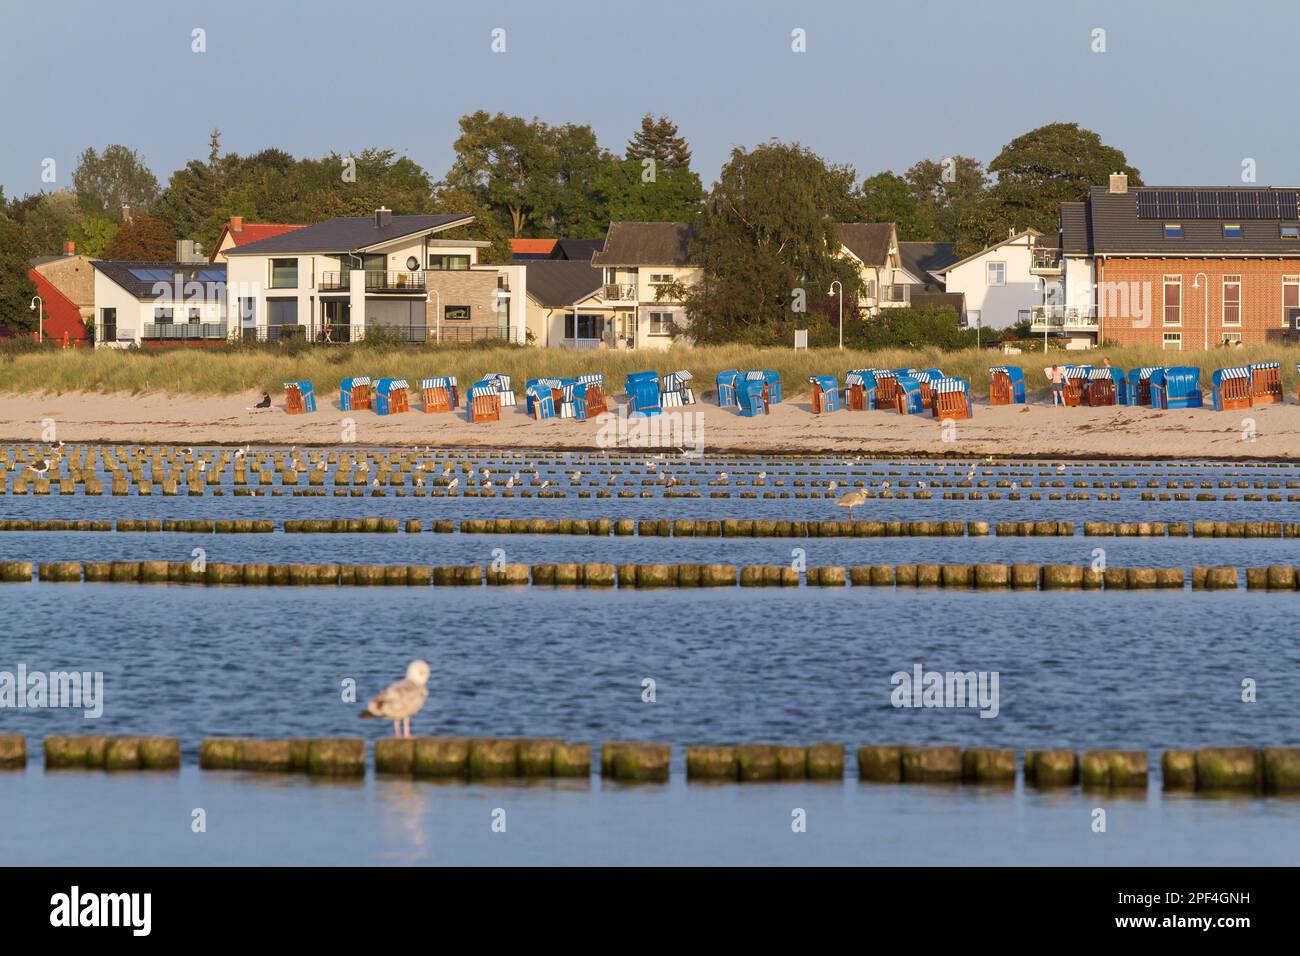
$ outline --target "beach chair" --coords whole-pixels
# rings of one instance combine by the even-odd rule
[[[1083,403],[1090,407],[1112,406],[1117,404],[1119,383],[1124,381],[1123,372],[1118,369],[1099,367],[1088,368],[1088,375],[1083,384]]]
[[[1065,369],[1065,376],[1063,394],[1066,407],[1077,407],[1083,403],[1083,393],[1084,383],[1087,379],[1091,366],[1067,365]]]
[[[497,392],[500,408],[515,407],[517,403],[517,398],[512,386],[510,376],[499,373],[493,373],[485,376],[482,381],[491,385]]]
[[[737,383],[737,403],[740,416],[747,417],[769,414],[768,383],[763,371],[749,371]]]
[[[405,379],[391,378],[379,378],[375,384],[374,411],[379,415],[385,415],[396,414],[409,411],[408,383]]]
[[[1275,362],[1252,363],[1249,367],[1251,376],[1251,396],[1253,405],[1279,403],[1283,402],[1282,386],[1280,378],[1280,362]]]
[[[1196,367],[1167,367],[1154,369],[1150,376],[1150,388],[1151,404],[1153,408],[1171,409],[1202,407],[1202,392],[1199,385],[1200,368]]]
[[[782,384],[779,373],[773,370],[764,370],[764,374],[766,379],[768,388],[767,392],[769,405],[781,403],[783,399],[782,392]]]
[[[562,383],[560,379],[547,377],[526,380],[525,389],[525,407],[527,415],[539,421],[556,416],[557,399]]]
[[[315,412],[317,410],[313,384],[309,381],[301,380],[284,383],[286,414],[299,414]]]
[[[1024,404],[1026,400],[1026,385],[1023,369],[1013,366],[997,366],[989,368],[990,378],[989,405],[994,406]]]
[[[872,370],[877,384],[876,409],[895,409],[897,397],[899,390],[896,373],[891,370]]]
[[[875,376],[868,370],[855,370],[849,372],[846,377],[845,392],[845,407],[851,411],[866,411],[875,409],[877,397]]]
[[[1250,408],[1252,403],[1250,366],[1222,367],[1214,371],[1211,376],[1212,392],[1212,402],[1214,409],[1219,411]]]
[[[625,384],[625,389],[629,402],[629,414],[638,413],[645,416],[658,415],[661,411],[659,391],[660,381],[657,372],[647,371],[628,374]]]
[[[442,376],[422,379],[420,383],[424,413],[449,412],[455,408],[455,402],[453,396],[455,378],[450,376]]]
[[[603,374],[593,373],[578,376],[578,383],[586,386],[586,408],[588,417],[599,415],[607,412],[607,401],[604,390]]]
[[[500,421],[501,415],[501,403],[500,394],[495,383],[487,380],[482,380],[472,385],[469,391],[468,414],[468,420],[475,423],[490,421]]]
[[[896,373],[894,378],[897,388],[895,395],[894,410],[901,415],[921,414],[925,408],[921,400],[921,391],[920,382],[910,375]]]
[[[689,383],[694,377],[688,370],[679,370],[662,378],[660,382],[660,408],[694,405],[695,401],[693,391]]]
[[[587,385],[579,382],[572,382],[564,386],[562,390],[562,402],[560,406],[560,415],[562,419],[586,420],[588,416],[588,410],[586,400]]]
[[[738,370],[726,370],[716,375],[717,403],[719,407],[732,407],[737,405],[736,384],[740,374]]]
[[[920,385],[921,390],[922,404],[926,407],[930,407],[931,391],[931,383],[947,376],[939,369],[929,369],[913,371],[912,377],[916,379]]]
[[[973,409],[969,394],[969,386],[965,379],[957,377],[945,377],[931,381],[931,409],[934,418],[942,420],[968,419],[972,417]]]
[[[1151,406],[1150,376],[1158,367],[1140,367],[1129,371],[1128,376],[1129,385],[1127,392],[1127,403],[1132,406]]]
[[[367,376],[356,376],[342,379],[340,383],[340,410],[362,410],[371,408],[371,379]]]
[[[835,378],[831,376],[812,376],[809,380],[812,385],[812,411],[817,414],[839,410],[839,395],[838,384]]]

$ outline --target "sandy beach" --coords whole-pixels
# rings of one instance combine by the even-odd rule
[[[627,420],[621,429],[615,416],[603,421],[531,420],[521,407],[504,409],[501,422],[470,424],[462,413],[426,414],[421,411],[382,417],[370,411],[342,412],[331,395],[314,414],[288,416],[278,395],[270,410],[250,411],[259,394],[228,396],[74,393],[57,395],[19,394],[0,395],[0,440],[39,442],[47,419],[55,423],[57,439],[70,442],[177,444],[334,445],[530,448],[701,447],[710,452],[797,452],[1244,459],[1300,459],[1300,407],[1293,402],[1225,413],[1202,409],[1165,411],[1126,407],[1056,409],[1046,405],[990,407],[976,403],[974,419],[954,422],[946,429],[927,414],[903,417],[887,412],[813,414],[805,400],[776,404],[767,418],[746,418],[708,403],[670,411],[654,426],[663,432],[646,446]],[[355,425],[354,436],[346,430],[349,418]]]

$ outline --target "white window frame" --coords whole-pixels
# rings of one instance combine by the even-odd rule
[[[1182,275],[1163,275],[1162,292],[1162,327],[1182,328]],[[1170,286],[1174,286],[1178,289],[1177,320],[1173,322],[1168,321],[1169,307],[1167,303],[1167,291]]]
[[[1300,307],[1300,276],[1292,275],[1284,275],[1282,278],[1282,325],[1284,328],[1288,327],[1288,319],[1287,308],[1293,308]],[[1286,303],[1286,292],[1288,286],[1293,286],[1297,288],[1297,305],[1288,307]]]
[[[670,311],[649,311],[647,314],[646,335],[650,337],[669,337],[671,333],[665,325],[672,326],[675,322],[675,314]]]
[[[1242,332],[1233,332],[1231,333],[1223,333],[1223,339],[1224,343],[1233,344],[1239,344],[1242,340]]]
[[[1004,287],[1006,284],[1007,274],[1007,265],[1005,261],[997,260],[986,262],[986,286],[993,287]],[[1000,275],[997,281],[994,281],[992,273],[996,267],[1000,271]]]
[[[1221,326],[1231,328],[1241,328],[1242,292],[1242,277],[1238,275],[1224,275],[1222,279],[1221,302]],[[1236,320],[1229,320],[1227,306],[1227,295],[1229,287],[1236,287]]]
[[[1162,346],[1163,350],[1175,350],[1181,351],[1182,339],[1181,332],[1164,332],[1163,337]],[[1171,349],[1171,343],[1174,347]]]

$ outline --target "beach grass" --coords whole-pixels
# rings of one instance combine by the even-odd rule
[[[287,380],[312,380],[319,394],[330,394],[345,375],[404,377],[414,390],[422,377],[455,374],[463,387],[491,372],[509,375],[520,393],[526,379],[541,376],[569,377],[584,373],[603,373],[613,395],[621,391],[626,374],[651,368],[662,375],[685,368],[693,373],[699,394],[713,389],[716,374],[727,369],[773,369],[779,372],[788,397],[808,392],[810,375],[833,375],[842,383],[846,371],[855,368],[936,368],[968,380],[975,396],[987,396],[990,365],[1014,365],[1024,368],[1031,393],[1047,394],[1044,366],[1058,363],[1099,364],[1104,356],[1117,368],[1171,364],[1201,366],[1201,384],[1208,392],[1211,372],[1219,367],[1279,360],[1286,394],[1295,394],[1300,347],[1288,346],[1247,346],[1230,350],[1168,352],[1155,347],[1113,347],[1082,351],[1058,351],[1005,355],[995,350],[975,349],[947,352],[935,348],[882,350],[759,348],[747,346],[673,347],[666,351],[562,350],[499,345],[467,347],[378,347],[361,345],[281,348],[270,346],[199,349],[122,350],[44,349],[0,352],[0,393],[106,392],[227,395],[258,391],[278,392]]]

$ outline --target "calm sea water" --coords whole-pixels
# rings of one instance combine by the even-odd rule
[[[578,743],[633,738],[675,744],[738,742],[946,743],[962,745],[1162,748],[1222,744],[1293,745],[1300,741],[1300,660],[1295,595],[1238,592],[1020,593],[840,589],[591,592],[547,589],[259,589],[38,583],[0,586],[0,669],[103,671],[105,714],[92,722],[69,710],[0,710],[0,733],[26,733],[36,759],[25,772],[0,774],[0,831],[20,862],[185,863],[1024,863],[1284,863],[1300,849],[1300,800],[1220,800],[1161,795],[1157,773],[1150,792],[1135,796],[857,784],[687,786],[679,750],[672,784],[629,788],[590,780],[483,786],[374,779],[345,784],[197,771],[197,742],[206,735],[382,737],[390,725],[359,720],[339,690],[351,678],[362,700],[400,676],[407,660],[421,656],[433,665],[429,704],[413,722],[416,734],[559,736]],[[342,561],[376,563],[487,563],[497,547],[512,561],[708,561],[784,564],[799,546],[810,564],[1007,561],[1086,562],[1103,546],[1112,565],[1300,564],[1294,540],[1030,538],[774,539],[647,539],[474,535],[221,535],[0,532],[0,560],[186,559],[200,545],[213,561]],[[111,498],[9,496],[0,500],[3,517],[395,517],[562,516],[835,518],[834,502],[821,500],[417,499],[387,498]],[[1297,520],[1295,503],[1139,502],[1137,488],[1118,502],[872,501],[857,517],[984,520]],[[42,735],[87,733],[179,735],[187,766],[177,775],[45,772],[38,761]],[[918,664],[930,670],[997,671],[999,716],[983,720],[974,709],[895,709],[890,675]],[[1170,466],[1129,469],[1144,480],[1181,471],[1214,482],[1235,469]],[[1248,468],[1247,480],[1296,480],[1294,469]],[[1101,804],[1111,813],[1107,835],[1090,832],[1090,811]],[[488,817],[496,806],[508,810],[508,834],[492,834]],[[208,810],[209,833],[189,832],[192,808]],[[808,810],[808,833],[790,833],[794,807]],[[1240,701],[1246,678],[1259,684],[1256,703]],[[642,702],[643,679],[655,680],[656,701]],[[1118,471],[1110,466],[1074,464],[1081,473]],[[837,466],[808,465],[809,482]]]

